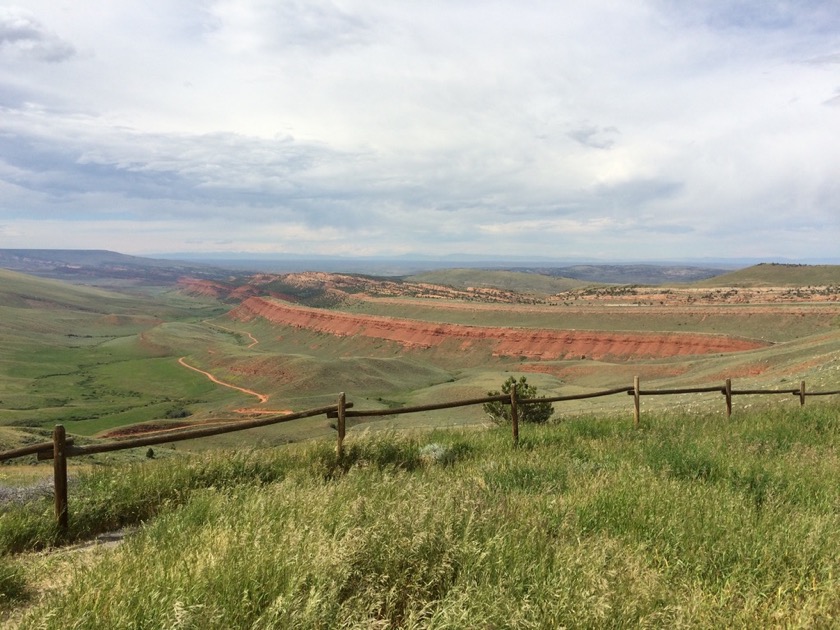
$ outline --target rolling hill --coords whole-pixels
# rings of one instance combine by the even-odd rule
[[[836,285],[840,285],[840,265],[811,265],[764,263],[696,282],[693,286],[704,287],[805,287]]]
[[[0,268],[37,276],[64,280],[70,282],[119,287],[171,285],[184,275],[211,279],[227,278],[231,271],[197,263],[163,260],[128,255],[106,250],[7,249],[0,249]]]
[[[183,400],[195,397],[196,384],[206,388],[205,383],[169,368],[171,348],[165,345],[148,343],[148,333],[168,320],[184,321],[216,315],[223,311],[218,304],[176,294],[155,299],[148,295],[120,293],[0,270],[0,424],[24,427],[50,426],[56,422],[85,422],[105,416],[119,418],[126,422],[164,416],[175,406],[183,406]]]
[[[492,288],[523,293],[552,294],[591,285],[589,281],[521,271],[482,270],[480,269],[466,268],[464,269],[455,269],[437,270],[409,276],[405,279],[412,282],[446,285],[461,289],[476,288]]]

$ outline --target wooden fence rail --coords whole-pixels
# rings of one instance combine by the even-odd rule
[[[583,394],[561,396],[536,399],[541,402],[558,402],[580,400],[601,397],[623,393],[631,393],[634,389],[631,387],[623,387]],[[527,402],[533,402],[535,399],[533,399]],[[526,402],[524,400],[520,402]]]
[[[644,396],[694,394],[699,393],[719,393],[725,395],[727,418],[732,415],[732,397],[738,395],[794,395],[799,397],[800,405],[804,406],[806,397],[840,395],[840,390],[824,391],[807,391],[803,380],[797,389],[733,389],[731,379],[726,379],[724,386],[641,390],[639,377],[635,377],[633,386],[616,388],[583,394],[523,399],[518,397],[517,388],[513,386],[510,393],[443,403],[387,409],[351,410],[353,403],[347,402],[344,392],[340,393],[337,404],[291,413],[249,420],[228,422],[199,428],[162,431],[149,436],[123,439],[83,446],[75,446],[73,438],[66,436],[65,429],[61,424],[55,427],[52,441],[33,444],[0,453],[0,462],[35,454],[39,460],[54,459],[55,514],[60,534],[65,534],[68,529],[69,514],[67,492],[67,459],[71,457],[184,441],[267,426],[320,415],[337,419],[335,426],[338,435],[337,452],[339,456],[343,455],[343,444],[346,434],[346,418],[389,416],[454,408],[500,402],[511,406],[512,434],[514,445],[519,443],[519,421],[518,406],[523,405],[581,400],[625,393],[634,397],[634,427],[639,425],[640,399]]]
[[[337,404],[299,412],[244,421],[235,421],[208,427],[167,432],[145,437],[123,439],[80,447],[72,446],[67,449],[67,457],[95,454],[181,441],[201,438],[233,432],[262,427],[304,418],[327,414],[337,409]],[[44,450],[38,453],[38,459],[52,459],[52,443],[49,450]]]
[[[0,454],[0,461],[8,460],[34,454],[37,455],[42,452],[50,451],[53,449],[54,441],[45,442],[37,443],[14,449],[5,451]],[[65,439],[66,444],[73,445],[73,437]]]
[[[441,403],[417,406],[371,410],[347,411],[345,417],[368,417],[398,415],[402,414],[423,412],[444,409],[475,405],[488,403],[496,401],[505,403],[509,401],[509,394],[499,395]],[[329,412],[328,417],[336,417],[337,413]],[[522,398],[519,403],[525,402]]]
[[[644,396],[653,395],[669,395],[678,394],[701,393],[725,393],[726,389],[725,387],[705,387],[703,388],[680,388],[672,389],[650,390],[641,390],[640,388],[639,394]],[[628,393],[633,393],[631,389]]]

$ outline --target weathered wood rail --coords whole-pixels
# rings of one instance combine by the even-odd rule
[[[640,420],[640,399],[649,396],[719,393],[725,396],[727,418],[732,416],[732,397],[740,395],[791,395],[799,397],[800,405],[805,406],[806,397],[840,395],[840,390],[824,391],[807,391],[803,380],[797,389],[733,389],[731,379],[727,379],[723,385],[691,388],[641,389],[639,377],[635,377],[633,386],[616,388],[581,394],[526,399],[518,397],[515,385],[509,393],[434,404],[386,409],[352,410],[353,403],[347,401],[345,393],[339,393],[337,404],[297,412],[275,415],[249,420],[228,422],[199,428],[182,428],[157,432],[153,435],[115,440],[82,446],[76,446],[72,437],[68,437],[62,424],[55,427],[52,441],[32,444],[0,453],[0,462],[35,454],[39,460],[53,459],[54,477],[55,517],[60,533],[67,533],[69,520],[67,472],[67,458],[197,439],[272,425],[322,415],[337,420],[334,427],[337,432],[337,454],[343,454],[347,418],[392,416],[500,402],[511,406],[511,426],[514,446],[519,442],[519,406],[523,405],[581,400],[626,393],[634,398],[634,426],[638,427]]]

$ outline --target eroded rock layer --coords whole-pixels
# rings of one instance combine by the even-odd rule
[[[455,341],[459,351],[468,351],[480,345],[489,345],[494,356],[514,356],[545,360],[569,359],[624,360],[746,351],[765,346],[763,342],[717,335],[670,333],[604,332],[598,331],[504,328],[432,323],[423,321],[387,317],[354,315],[335,311],[304,307],[253,296],[231,312],[231,316],[242,321],[248,321],[258,317],[277,324],[340,336],[359,336],[396,342],[408,348],[431,348]]]

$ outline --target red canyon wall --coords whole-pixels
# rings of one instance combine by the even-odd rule
[[[601,332],[596,331],[502,328],[433,323],[414,320],[374,316],[360,316],[333,311],[303,307],[252,296],[231,312],[232,317],[244,321],[259,317],[277,324],[341,336],[360,336],[397,342],[408,348],[429,348],[438,346],[448,340],[460,341],[459,350],[466,351],[479,342],[489,343],[495,356],[517,356],[546,360],[582,358],[623,360],[745,351],[767,345],[761,342],[715,335],[668,333]]]

